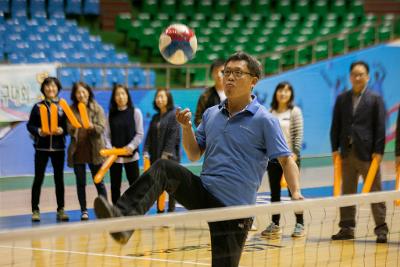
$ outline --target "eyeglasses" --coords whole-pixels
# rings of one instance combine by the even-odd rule
[[[251,76],[255,76],[254,74],[247,72],[246,72],[239,70],[232,70],[226,69],[228,70],[222,70],[221,72],[223,76],[228,77],[233,73],[234,77],[236,78],[240,78],[245,74],[247,74]]]
[[[361,78],[367,75],[366,73],[350,73],[350,76],[356,78]]]

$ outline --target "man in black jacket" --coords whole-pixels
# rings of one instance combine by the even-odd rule
[[[201,122],[204,111],[208,108],[219,104],[226,98],[223,87],[222,78],[222,69],[223,71],[225,61],[220,59],[216,59],[212,64],[210,68],[211,74],[215,84],[211,87],[207,88],[203,94],[200,97],[198,101],[194,120],[196,128]]]
[[[358,61],[351,64],[350,71],[350,80],[352,84],[352,89],[339,95],[335,104],[331,128],[331,141],[333,158],[342,157],[342,194],[352,194],[357,193],[358,178],[360,174],[365,181],[372,159],[376,158],[380,164],[384,152],[385,142],[385,113],[383,100],[380,96],[367,89],[367,85],[369,80],[369,67],[364,61]],[[356,209],[354,206],[340,208],[340,221],[339,225],[340,229],[339,233],[332,236],[332,240],[345,240],[354,238],[355,217]],[[388,228],[385,222],[386,210],[385,203],[376,203],[371,205],[374,218],[376,224],[375,233],[377,237],[376,243],[387,243],[387,238]],[[380,169],[378,169],[376,176],[372,185],[371,191],[381,191],[381,178]]]

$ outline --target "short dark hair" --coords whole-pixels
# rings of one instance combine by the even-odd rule
[[[41,86],[40,90],[43,95],[45,95],[44,91],[44,87],[48,85],[53,82],[55,83],[58,89],[58,91],[57,95],[58,95],[62,88],[62,86],[59,80],[55,77],[48,77],[44,79],[41,85]]]
[[[128,109],[134,109],[133,103],[131,99],[131,97],[129,91],[127,87],[121,84],[115,84],[113,87],[112,93],[109,106],[109,113],[113,113],[118,111],[118,107],[116,102],[115,101],[115,94],[117,89],[120,88],[124,89],[126,93],[128,98],[127,105]]]
[[[289,100],[288,104],[288,108],[291,109],[294,107],[294,90],[292,86],[289,82],[285,81],[283,82],[281,82],[276,86],[271,103],[271,109],[273,110],[277,110],[279,105],[279,104],[276,98],[277,92],[281,89],[285,88],[287,86],[291,92],[291,97]]]
[[[252,74],[259,79],[261,78],[262,71],[262,67],[260,62],[255,58],[249,54],[245,53],[246,52],[239,51],[230,56],[226,61],[224,65],[225,66],[231,61],[242,61],[242,60],[247,62],[247,66],[251,74]]]
[[[356,61],[354,62],[350,65],[350,73],[353,70],[355,66],[359,65],[364,66],[365,70],[366,69],[368,75],[369,73],[369,65],[364,61]]]
[[[225,64],[225,60],[219,58],[219,59],[214,60],[210,67],[210,72],[211,74],[214,70],[214,69],[224,65]]]
[[[169,111],[173,109],[174,109],[174,105],[173,98],[171,93],[168,89],[164,88],[158,88],[154,96],[153,105],[154,109],[158,112],[160,112],[160,110],[156,104],[156,98],[158,93],[162,91],[165,91],[167,98],[168,101],[167,106],[167,110]]]
[[[94,95],[92,90],[90,86],[87,84],[81,81],[79,82],[74,83],[71,91],[71,95],[70,98],[75,106],[78,105],[78,101],[79,102],[76,97],[76,92],[80,86],[84,88],[88,91],[89,95],[88,103],[89,102],[90,102],[94,99]]]

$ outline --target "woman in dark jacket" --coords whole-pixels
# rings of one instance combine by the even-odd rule
[[[33,106],[27,126],[27,128],[31,135],[34,141],[35,155],[35,174],[32,189],[32,196],[31,200],[32,210],[32,221],[36,222],[40,220],[39,199],[40,201],[41,188],[44,178],[46,167],[50,157],[54,171],[54,180],[56,189],[57,209],[57,220],[62,221],[68,221],[69,217],[64,211],[64,182],[63,178],[65,151],[65,135],[67,134],[66,117],[62,109],[58,104],[59,100],[58,95],[62,87],[58,79],[53,77],[47,77],[43,82],[40,89],[45,99]],[[50,118],[50,105],[53,103],[57,105],[58,117],[58,127],[54,133],[49,134],[42,131],[40,112],[40,105],[45,105],[47,108],[48,118]]]
[[[180,162],[180,143],[181,137],[179,124],[176,120],[173,99],[171,93],[165,89],[160,89],[156,92],[153,104],[154,108],[157,112],[152,118],[146,138],[144,149],[144,157],[148,157],[152,163],[161,158],[174,160]],[[175,199],[169,194],[168,208],[168,212],[171,212],[175,210]],[[162,212],[164,211],[159,210],[159,203],[157,202],[158,213]]]
[[[71,142],[68,149],[68,153],[67,162],[69,167],[73,167],[76,178],[77,193],[81,209],[81,220],[88,220],[89,218],[86,203],[86,194],[85,190],[86,186],[86,164],[88,164],[90,170],[93,178],[99,170],[104,159],[100,154],[100,150],[105,148],[104,133],[106,121],[103,109],[95,100],[92,90],[86,83],[78,82],[73,85],[71,93],[71,98],[72,102],[71,109],[74,114],[81,123],[82,125],[82,119],[78,107],[78,103],[83,103],[86,107],[87,112],[90,123],[88,129],[80,128],[74,128],[72,124],[68,123],[68,132],[71,137]],[[98,194],[101,195],[107,199],[106,189],[103,180],[102,182],[95,184]]]

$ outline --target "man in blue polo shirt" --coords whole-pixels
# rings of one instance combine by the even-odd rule
[[[193,161],[199,160],[204,153],[204,162],[200,176],[193,174],[189,170],[173,161],[165,160],[160,160],[154,163],[151,168],[140,177],[137,182],[122,195],[115,206],[111,206],[104,198],[98,197],[95,201],[95,210],[97,217],[102,218],[145,214],[164,190],[175,197],[178,202],[188,209],[200,209],[238,205],[255,204],[257,191],[270,158],[277,158],[282,166],[293,199],[302,199],[298,183],[299,171],[288,148],[277,120],[260,104],[252,93],[253,88],[261,76],[261,66],[258,61],[246,53],[239,52],[229,57],[225,64],[223,72],[223,77],[224,88],[227,99],[219,105],[207,109],[196,132],[192,128],[192,114],[189,109],[177,110],[176,117],[183,130],[183,145],[189,159]],[[252,223],[252,217],[233,220],[209,223],[212,253],[212,266],[238,266],[249,228]],[[133,232],[119,232],[111,234],[115,240],[121,243],[127,242]]]

